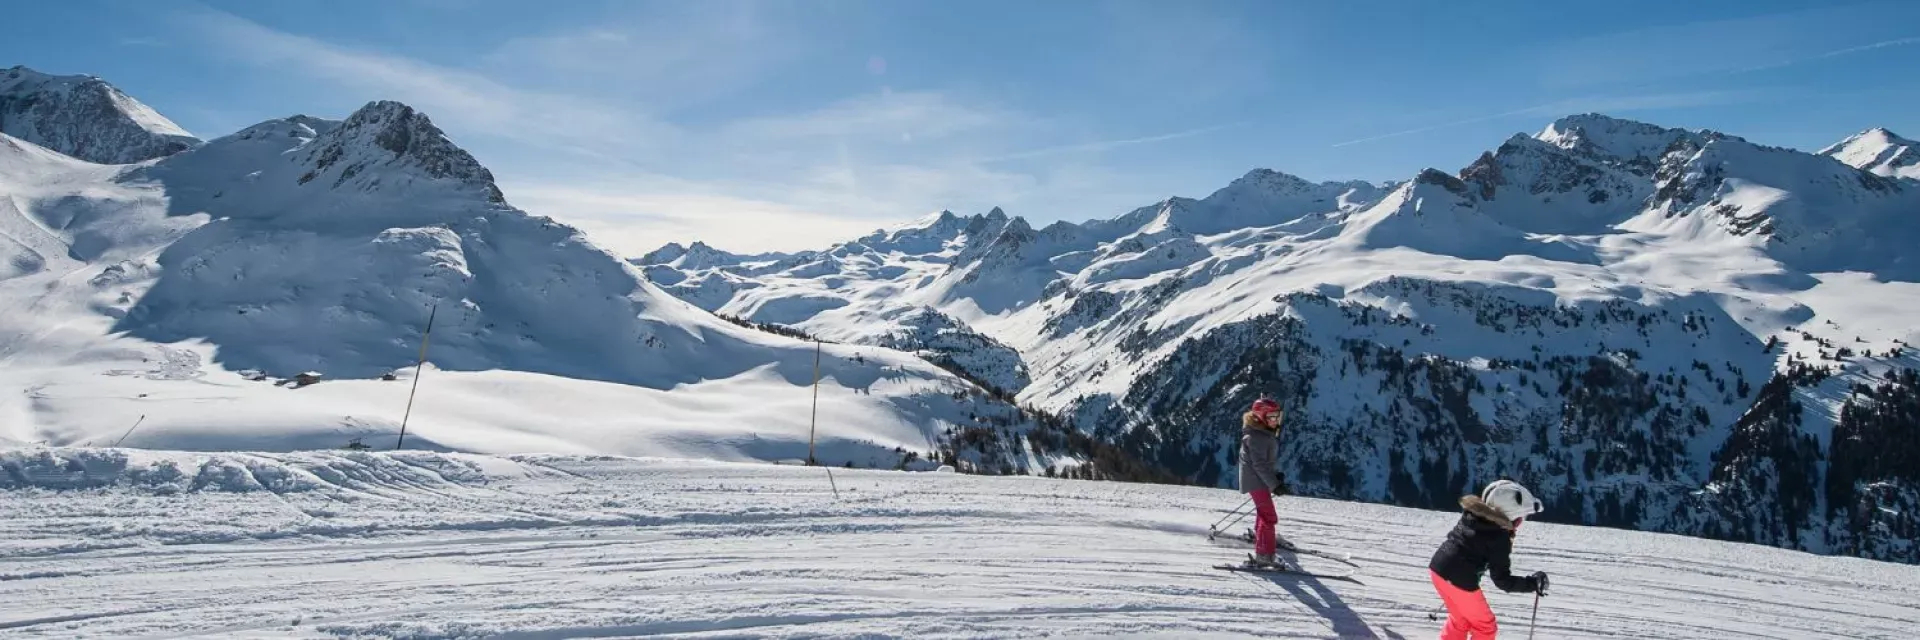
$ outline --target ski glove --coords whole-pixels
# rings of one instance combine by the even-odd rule
[[[1535,571],[1530,577],[1533,582],[1534,590],[1539,596],[1547,596],[1549,583],[1548,575],[1544,572]]]

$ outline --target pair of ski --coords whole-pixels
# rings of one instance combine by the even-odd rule
[[[1214,568],[1223,570],[1253,573],[1286,574],[1332,579],[1351,579],[1355,572],[1351,571],[1344,573],[1326,573],[1309,571],[1301,567],[1282,564],[1266,565],[1254,563],[1252,554],[1248,554],[1248,560],[1241,564],[1216,564]],[[1350,554],[1295,546],[1285,551],[1293,554],[1318,557],[1333,560],[1347,565],[1357,570],[1359,566],[1352,561]],[[1237,536],[1221,536],[1218,531],[1209,533],[1209,540],[1226,539],[1251,544],[1255,542],[1252,530]]]

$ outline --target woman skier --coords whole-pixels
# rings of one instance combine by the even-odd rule
[[[1510,571],[1510,555],[1515,534],[1523,519],[1543,510],[1543,505],[1527,488],[1512,480],[1499,480],[1490,484],[1477,496],[1463,496],[1459,502],[1465,512],[1429,561],[1431,579],[1448,612],[1448,618],[1440,636],[1442,640],[1495,640],[1497,631],[1497,621],[1480,589],[1481,576],[1489,572],[1495,585],[1506,592],[1547,594],[1548,579],[1544,571],[1517,578]]]
[[[1255,529],[1255,553],[1248,561],[1249,566],[1278,567],[1275,557],[1276,546],[1294,552],[1295,546],[1276,535],[1277,514],[1272,501],[1273,494],[1281,489],[1276,466],[1278,454],[1277,436],[1283,416],[1279,403],[1263,396],[1252,404],[1251,410],[1244,414],[1239,461],[1239,485],[1242,493],[1249,493],[1256,510]]]

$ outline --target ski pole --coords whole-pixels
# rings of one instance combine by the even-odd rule
[[[1210,525],[1210,530],[1219,530],[1221,523],[1226,521],[1228,517],[1230,517],[1240,513],[1240,510],[1251,503],[1252,499],[1250,495],[1245,502],[1235,508],[1225,516],[1212,525]]]
[[[1218,521],[1210,527],[1209,540],[1213,540],[1219,535],[1235,525],[1244,518],[1245,514],[1253,512],[1250,510],[1244,512],[1240,511],[1240,507],[1236,507],[1234,511],[1229,514],[1234,519],[1223,528]],[[1243,503],[1241,507],[1247,506],[1247,503]],[[1251,496],[1247,501],[1251,503]],[[1223,516],[1223,520],[1227,517],[1228,516]]]
[[[1226,525],[1226,528],[1230,528],[1234,526],[1239,522],[1243,520],[1246,515],[1253,513],[1253,509],[1248,511],[1242,512],[1230,522]],[[1222,529],[1223,532],[1226,529]]]
[[[1538,607],[1540,600],[1540,593],[1536,590],[1532,613],[1529,623],[1529,631],[1528,640],[1532,640],[1534,636],[1535,626],[1537,619]]]

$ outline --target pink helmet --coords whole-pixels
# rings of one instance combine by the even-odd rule
[[[1271,414],[1280,410],[1280,404],[1270,398],[1262,397],[1254,402],[1251,409],[1251,413],[1257,418],[1264,420]]]

